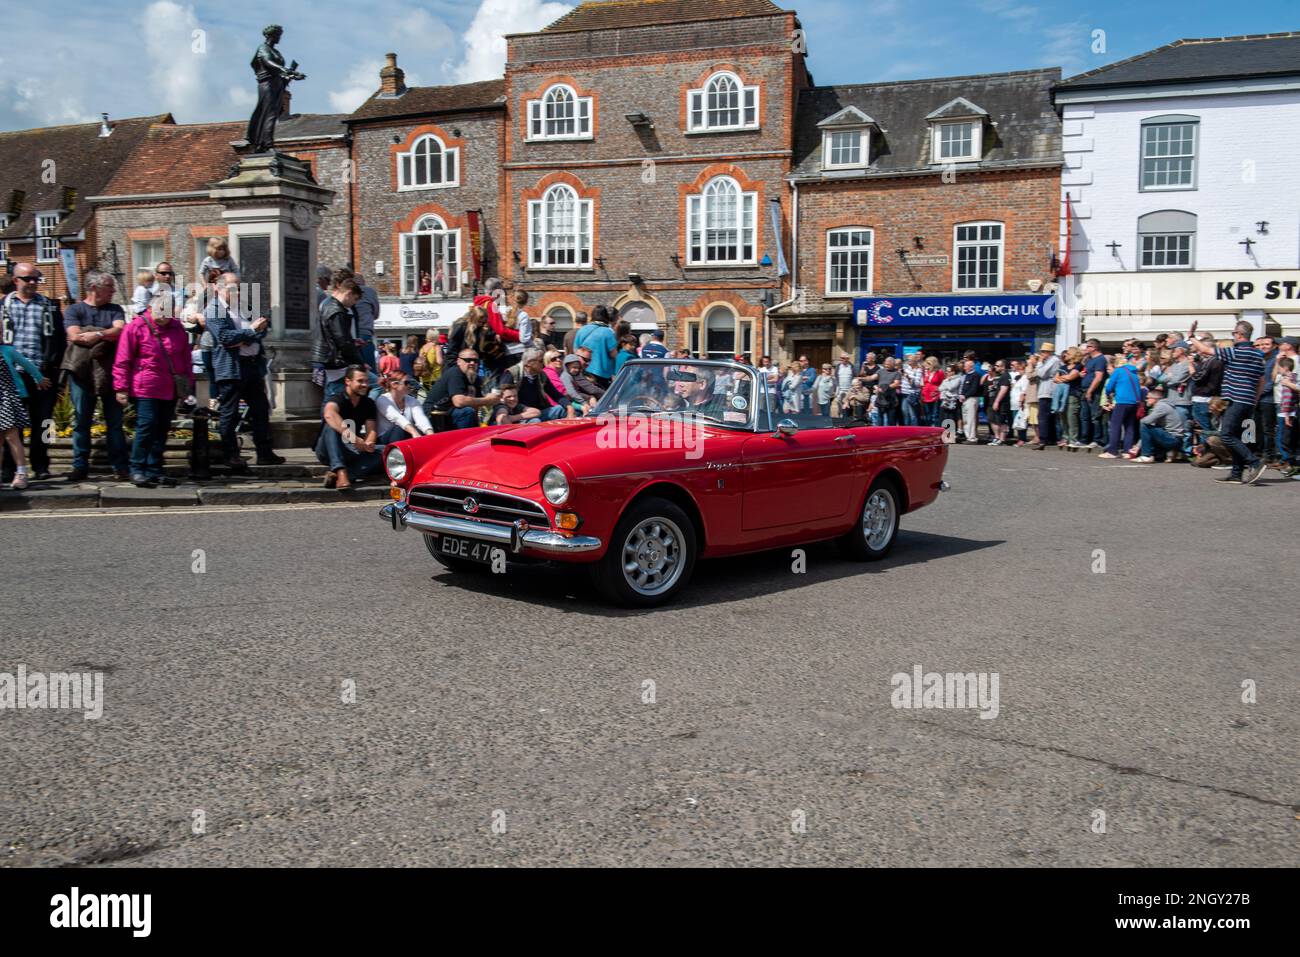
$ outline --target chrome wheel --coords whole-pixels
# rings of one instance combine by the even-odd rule
[[[653,517],[642,521],[632,528],[625,539],[622,551],[622,564],[623,576],[628,586],[639,595],[648,597],[658,595],[672,588],[680,577],[686,564],[683,548],[685,537],[677,524],[667,518]]]
[[[894,497],[886,487],[874,490],[868,497],[862,513],[862,530],[868,548],[874,551],[879,551],[888,545],[893,534],[897,513]]]

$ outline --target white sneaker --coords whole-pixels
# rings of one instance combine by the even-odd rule
[[[1104,447],[1099,444],[1100,443],[1093,441],[1095,442],[1091,442],[1086,446],[1089,448],[1095,449]]]
[[[1156,461],[1153,456],[1140,456],[1133,460],[1134,462],[1144,464],[1152,464]]]
[[[1119,457],[1108,452],[1103,452],[1097,456],[1100,459],[1116,459]]]

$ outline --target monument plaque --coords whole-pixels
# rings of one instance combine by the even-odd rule
[[[270,237],[265,235],[246,236],[239,237],[237,255],[240,268],[240,280],[243,287],[242,293],[247,310],[254,316],[266,315],[270,309],[271,281]]]
[[[300,329],[307,330],[311,328],[310,309],[310,296],[313,286],[310,275],[310,245],[308,241],[292,237],[285,237],[283,243],[283,291],[284,323],[285,329]]]

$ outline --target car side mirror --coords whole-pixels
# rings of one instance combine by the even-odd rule
[[[790,437],[796,434],[800,430],[795,422],[787,418],[779,421],[776,427],[776,434],[781,437]]]

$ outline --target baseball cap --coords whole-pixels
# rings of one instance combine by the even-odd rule
[[[1293,336],[1286,336],[1279,341],[1289,345],[1296,349],[1300,349],[1300,338]]]
[[[564,366],[574,362],[583,362],[583,360],[578,354],[568,354],[564,360]]]

